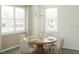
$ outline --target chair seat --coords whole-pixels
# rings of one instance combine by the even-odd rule
[[[31,53],[36,50],[34,49],[36,48],[30,48],[27,50],[28,51],[24,53]]]
[[[56,53],[63,53],[62,47],[63,48],[64,39],[60,39],[62,40],[59,40],[55,43],[50,46],[51,48],[50,47],[51,51],[54,51]]]
[[[20,40],[19,44],[20,42],[20,49],[21,53],[33,53],[31,52],[35,50],[35,48],[30,47],[29,42],[28,44],[29,40],[28,38],[23,38],[25,39]]]

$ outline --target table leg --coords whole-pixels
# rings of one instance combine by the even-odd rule
[[[42,44],[40,44],[42,45],[38,44],[36,49],[36,53],[39,54],[43,54],[44,52],[44,48]]]

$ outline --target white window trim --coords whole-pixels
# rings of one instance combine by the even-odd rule
[[[25,31],[17,31],[15,32],[8,32],[10,33],[6,32],[2,33],[1,36],[6,35],[14,34],[21,33],[25,33]]]
[[[23,30],[22,31],[21,30],[16,30],[16,24],[15,24],[15,8],[18,8],[18,7],[14,7],[14,31],[11,32],[0,32],[1,33],[1,35],[9,35],[9,34],[22,33],[22,32],[25,32],[26,29],[26,18],[24,19],[25,22],[24,22],[25,26],[24,26],[24,31]],[[26,12],[26,7],[24,7],[25,12]],[[2,26],[0,27],[0,29],[2,29]],[[25,17],[26,17],[26,13],[25,13]],[[0,18],[0,22],[2,18]],[[1,9],[0,10],[1,10]],[[1,12],[1,11],[0,11]]]

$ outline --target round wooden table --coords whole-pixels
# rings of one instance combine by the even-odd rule
[[[37,45],[36,49],[36,53],[39,54],[43,54],[44,52],[44,47],[42,47],[46,44],[50,44],[56,42],[56,38],[53,37],[52,39],[47,38],[49,39],[35,39],[30,41],[31,44],[33,44]]]

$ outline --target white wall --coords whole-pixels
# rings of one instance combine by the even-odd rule
[[[32,29],[32,35],[39,36],[39,33],[43,31],[44,25],[43,27],[44,17],[44,11],[45,13],[44,8],[45,10],[44,6],[37,5],[31,6],[31,12],[32,10],[31,15],[32,19],[31,17]]]
[[[1,38],[1,19],[0,21],[0,53],[1,51],[2,44],[1,41],[2,43]],[[1,5],[0,7],[0,12],[1,10]],[[0,15],[1,17],[1,12]]]
[[[57,7],[58,9],[58,21],[57,19],[58,23],[58,31],[59,35],[64,37],[65,38],[64,47],[64,48],[68,48],[72,49],[79,50],[79,6],[46,6],[46,8],[50,8],[53,7],[53,8]]]
[[[29,20],[28,21],[29,17],[29,8],[31,7],[26,5],[25,8],[25,29],[26,35],[29,35],[28,31],[28,27],[29,23],[28,24]]]

